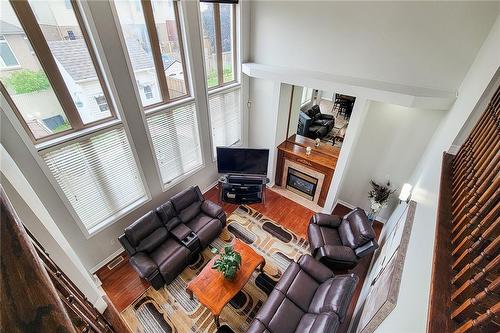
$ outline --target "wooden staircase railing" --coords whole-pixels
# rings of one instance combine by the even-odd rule
[[[1,227],[1,313],[2,317],[1,330],[7,332],[60,332],[111,333],[116,332],[112,325],[96,310],[83,294],[48,255],[40,244],[25,228],[15,213],[3,190],[0,185]],[[127,333],[129,330],[120,330]]]
[[[444,153],[438,207],[438,213],[432,275],[427,332],[432,333],[500,332],[500,279],[499,275],[500,261],[500,119],[500,88],[498,88],[485,110],[456,156]]]

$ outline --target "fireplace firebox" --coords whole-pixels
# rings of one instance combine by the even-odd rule
[[[286,182],[286,189],[287,189],[309,200],[314,201],[314,198],[316,191],[318,183],[318,179],[308,175],[290,167],[289,166]]]

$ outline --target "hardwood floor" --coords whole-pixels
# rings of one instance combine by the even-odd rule
[[[148,288],[148,284],[139,278],[138,274],[134,270],[128,263],[128,259],[125,253],[121,253],[125,260],[116,267],[110,270],[105,266],[99,270],[96,274],[102,282],[102,287],[117,310],[121,312],[144,292]],[[273,191],[267,190],[265,203],[249,205],[266,216],[303,237],[307,239],[307,226],[310,218],[315,212]],[[360,279],[354,294],[353,300],[350,305],[345,319],[338,331],[340,333],[346,332],[370,264],[372,256],[364,257],[360,262],[353,270],[349,271],[357,275]],[[214,187],[204,194],[205,198],[218,203],[218,187]],[[228,216],[238,207],[238,205],[226,203],[219,203],[221,205]],[[333,214],[343,215],[351,210],[347,207],[338,204],[334,209]],[[374,228],[378,238],[382,228],[382,223],[375,221]]]

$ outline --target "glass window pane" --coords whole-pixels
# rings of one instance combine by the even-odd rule
[[[203,40],[202,40],[204,52],[207,81],[208,88],[210,88],[218,85],[217,59],[216,52],[216,44],[214,12],[214,5],[210,3],[200,3],[201,14],[202,24]]]
[[[183,68],[183,61],[181,53],[181,48],[178,29],[173,1],[157,0],[153,0],[152,4],[156,29],[158,36],[165,75],[168,87],[170,99],[174,99],[187,94],[185,75]]]
[[[222,52],[223,72],[223,82],[226,83],[235,80],[234,71],[234,48],[233,41],[235,37],[233,33],[234,32],[233,9],[234,5],[228,4],[220,4],[221,33]]]
[[[7,68],[9,67],[18,66],[19,64],[8,43],[4,36],[0,36],[0,68]]]
[[[0,12],[1,28],[4,38],[9,44],[11,50],[18,61],[19,67],[9,70],[8,69],[0,71],[0,80],[4,85],[24,120],[35,138],[39,139],[71,128],[67,118],[36,56],[31,50],[31,46],[19,22],[10,5],[7,1],[1,1],[1,8]]]
[[[126,0],[122,1],[114,1],[120,22],[131,63],[134,71],[135,77],[143,106],[148,106],[162,101],[162,97],[160,93],[150,42],[145,22],[142,6],[140,0]]]
[[[105,112],[101,111],[93,96],[97,94],[103,94],[103,89],[96,73],[96,71],[76,17],[72,7],[68,8],[64,0],[40,1],[35,1],[31,0],[30,4],[53,56],[84,124],[86,124],[112,116],[109,110]]]

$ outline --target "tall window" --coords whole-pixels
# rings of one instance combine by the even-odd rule
[[[180,29],[178,6],[177,2],[172,0],[155,0],[151,1],[129,0],[114,1],[131,63],[138,86],[144,93],[140,94],[143,106],[147,108],[182,98],[188,95],[188,86],[186,75],[182,36]]]
[[[62,196],[86,235],[91,235],[113,222],[148,199],[134,155],[122,124],[117,119],[109,93],[77,3],[73,0],[54,0],[50,1],[1,1],[0,19],[2,24],[0,80],[0,90],[34,142],[38,144],[56,136],[60,138],[36,146],[58,185]],[[68,136],[63,135],[84,129],[88,130]]]
[[[236,5],[228,3],[201,2],[200,5],[202,25],[202,40],[204,52],[207,83],[209,89],[223,86],[236,81],[236,69],[235,65],[236,53],[236,27],[235,23],[236,15]]]
[[[72,1],[70,7],[64,6],[64,0],[47,2],[29,1],[11,1],[12,7],[5,2],[2,6],[1,20],[4,32],[2,44],[8,46],[8,41],[14,47],[7,49],[2,46],[2,59],[8,59],[7,64],[12,64],[13,59],[17,59],[18,65],[16,70],[0,71],[1,89],[35,142],[66,132],[75,131],[112,118],[116,118],[96,56],[91,46],[89,38],[83,26],[82,19],[77,5]],[[104,100],[99,104],[95,103],[94,95],[102,95]],[[104,113],[102,107],[104,103],[109,106]]]
[[[212,130],[212,139],[214,158],[216,153],[216,147],[221,146],[231,146],[240,143],[241,137],[241,123],[240,100],[240,88],[238,88],[229,90],[209,96],[209,101],[210,119]]]

